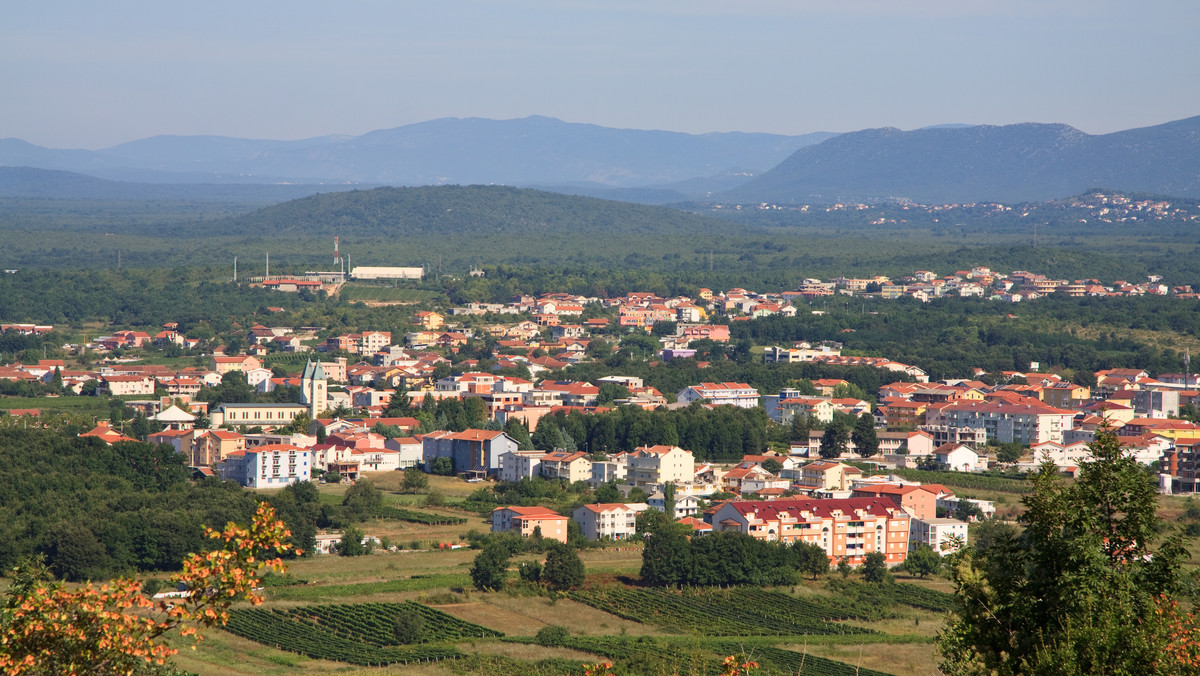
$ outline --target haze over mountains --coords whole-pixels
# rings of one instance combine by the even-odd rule
[[[1103,135],[1090,135],[1062,124],[1018,124],[1002,126],[943,125],[910,131],[887,128],[840,134],[818,133],[796,136],[743,133],[686,134],[674,132],[614,129],[535,116],[516,120],[442,119],[352,137],[328,136],[296,141],[273,141],[204,136],[158,136],[97,151],[47,149],[14,139],[0,140],[0,165],[69,171],[126,182],[107,185],[51,174],[0,174],[0,195],[67,196],[77,188],[87,196],[155,194],[156,190],[131,186],[130,182],[182,184],[308,184],[269,191],[268,200],[358,185],[506,184],[626,201],[661,204],[694,200],[751,203],[815,203],[903,199],[929,203],[985,201],[1018,202],[1062,198],[1095,187],[1200,198],[1200,117]],[[181,185],[166,192],[195,195],[194,190]],[[209,187],[199,193],[241,194]]]
[[[96,151],[46,149],[13,139],[0,140],[0,164],[72,171],[115,180],[165,182],[350,183],[388,185],[475,184],[500,183],[525,186],[549,184],[623,188],[659,185],[718,174],[739,166],[762,172],[779,163],[798,148],[830,138],[829,132],[794,136],[734,132],[697,135],[674,132],[613,129],[537,116],[514,120],[442,119],[372,132],[357,137],[329,136],[297,141],[265,141],[206,136],[157,136]]]

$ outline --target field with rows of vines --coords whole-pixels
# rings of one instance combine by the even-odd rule
[[[841,599],[831,602],[815,599],[802,599],[776,592],[753,588],[732,590],[710,589],[667,590],[610,586],[569,593],[571,598],[626,619],[702,635],[733,636],[874,633],[869,630],[834,622],[834,620],[873,619],[878,615],[876,609],[868,604],[860,604]]]
[[[301,606],[290,609],[240,609],[233,612],[226,629],[230,632],[257,642],[315,658],[368,666],[444,660],[464,656],[451,644],[460,639],[498,637],[502,633],[454,617],[424,605],[412,602]],[[424,640],[414,644],[404,644],[396,638],[395,629],[398,617],[407,612],[420,615]]]

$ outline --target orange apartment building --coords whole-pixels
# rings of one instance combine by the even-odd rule
[[[713,531],[735,530],[768,541],[813,543],[822,546],[832,563],[845,558],[850,565],[861,565],[868,553],[883,552],[888,566],[896,566],[906,560],[909,540],[910,515],[889,498],[849,498],[845,499],[784,499],[769,501],[736,501],[726,503],[712,515]]]

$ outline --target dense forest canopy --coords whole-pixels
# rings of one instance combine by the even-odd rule
[[[255,497],[236,484],[212,480],[192,484],[183,457],[168,446],[124,442],[110,446],[95,438],[80,438],[56,430],[0,430],[0,567],[7,571],[23,557],[44,552],[56,573],[70,580],[97,579],[132,571],[176,570],[187,553],[205,549],[202,526],[222,526],[230,520],[245,522],[254,513]]]
[[[615,269],[664,275],[681,283],[716,288],[742,287],[780,290],[794,287],[807,277],[902,275],[917,269],[950,271],[982,265],[998,270],[1026,269],[1069,278],[1136,279],[1148,274],[1164,274],[1170,284],[1200,283],[1195,200],[1171,200],[1178,213],[1167,218],[1105,223],[1094,218],[1094,210],[1071,201],[1018,205],[999,211],[988,205],[956,205],[951,208],[882,203],[859,209],[797,211],[732,205],[685,205],[672,209],[497,186],[441,186],[418,188],[387,188],[320,194],[247,213],[246,203],[214,202],[0,198],[0,265],[6,268],[220,267],[213,280],[231,276],[233,256],[239,256],[244,274],[261,274],[269,251],[274,271],[290,274],[329,267],[333,235],[341,236],[342,250],[361,265],[424,265],[430,274],[460,274],[476,266],[515,266],[590,276]]]

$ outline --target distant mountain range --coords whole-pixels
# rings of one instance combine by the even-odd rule
[[[0,195],[176,198],[269,202],[315,193],[385,185],[500,184],[652,205],[684,202],[795,203],[898,200],[932,203],[992,201],[1011,202],[1052,200],[1096,188],[1200,198],[1200,117],[1102,135],[1090,135],[1063,124],[1028,124],[1000,126],[941,125],[908,131],[885,127],[837,135],[821,132],[798,136],[743,133],[688,134],[673,132],[616,129],[534,116],[517,120],[443,119],[350,137],[329,136],[297,141],[267,141],[205,136],[158,136],[98,151],[45,149],[16,139],[0,139],[0,165],[67,171],[122,182],[106,184],[47,174],[0,174]],[[136,183],[172,184],[169,188],[135,187]],[[196,184],[224,184],[227,188],[196,188]]]
[[[758,172],[774,166],[799,148],[833,137],[830,132],[796,136],[733,132],[696,135],[676,132],[615,129],[536,116],[510,120],[447,118],[349,137],[328,136],[296,141],[267,141],[208,136],[157,136],[96,151],[47,149],[15,139],[0,139],[0,165],[72,171],[113,180],[168,183],[350,183],[405,186],[447,184],[559,185],[595,190],[656,186],[726,173],[733,167],[749,167]]]
[[[911,131],[886,128],[843,134],[813,146],[800,149],[780,165],[717,197],[713,200],[784,203],[828,203],[833,201],[904,199],[927,203],[982,201],[1016,202],[1049,200],[1077,194],[1094,187],[1186,197],[1200,197],[1200,116],[1156,126],[1092,136],[1066,125],[1050,124],[928,128]]]

